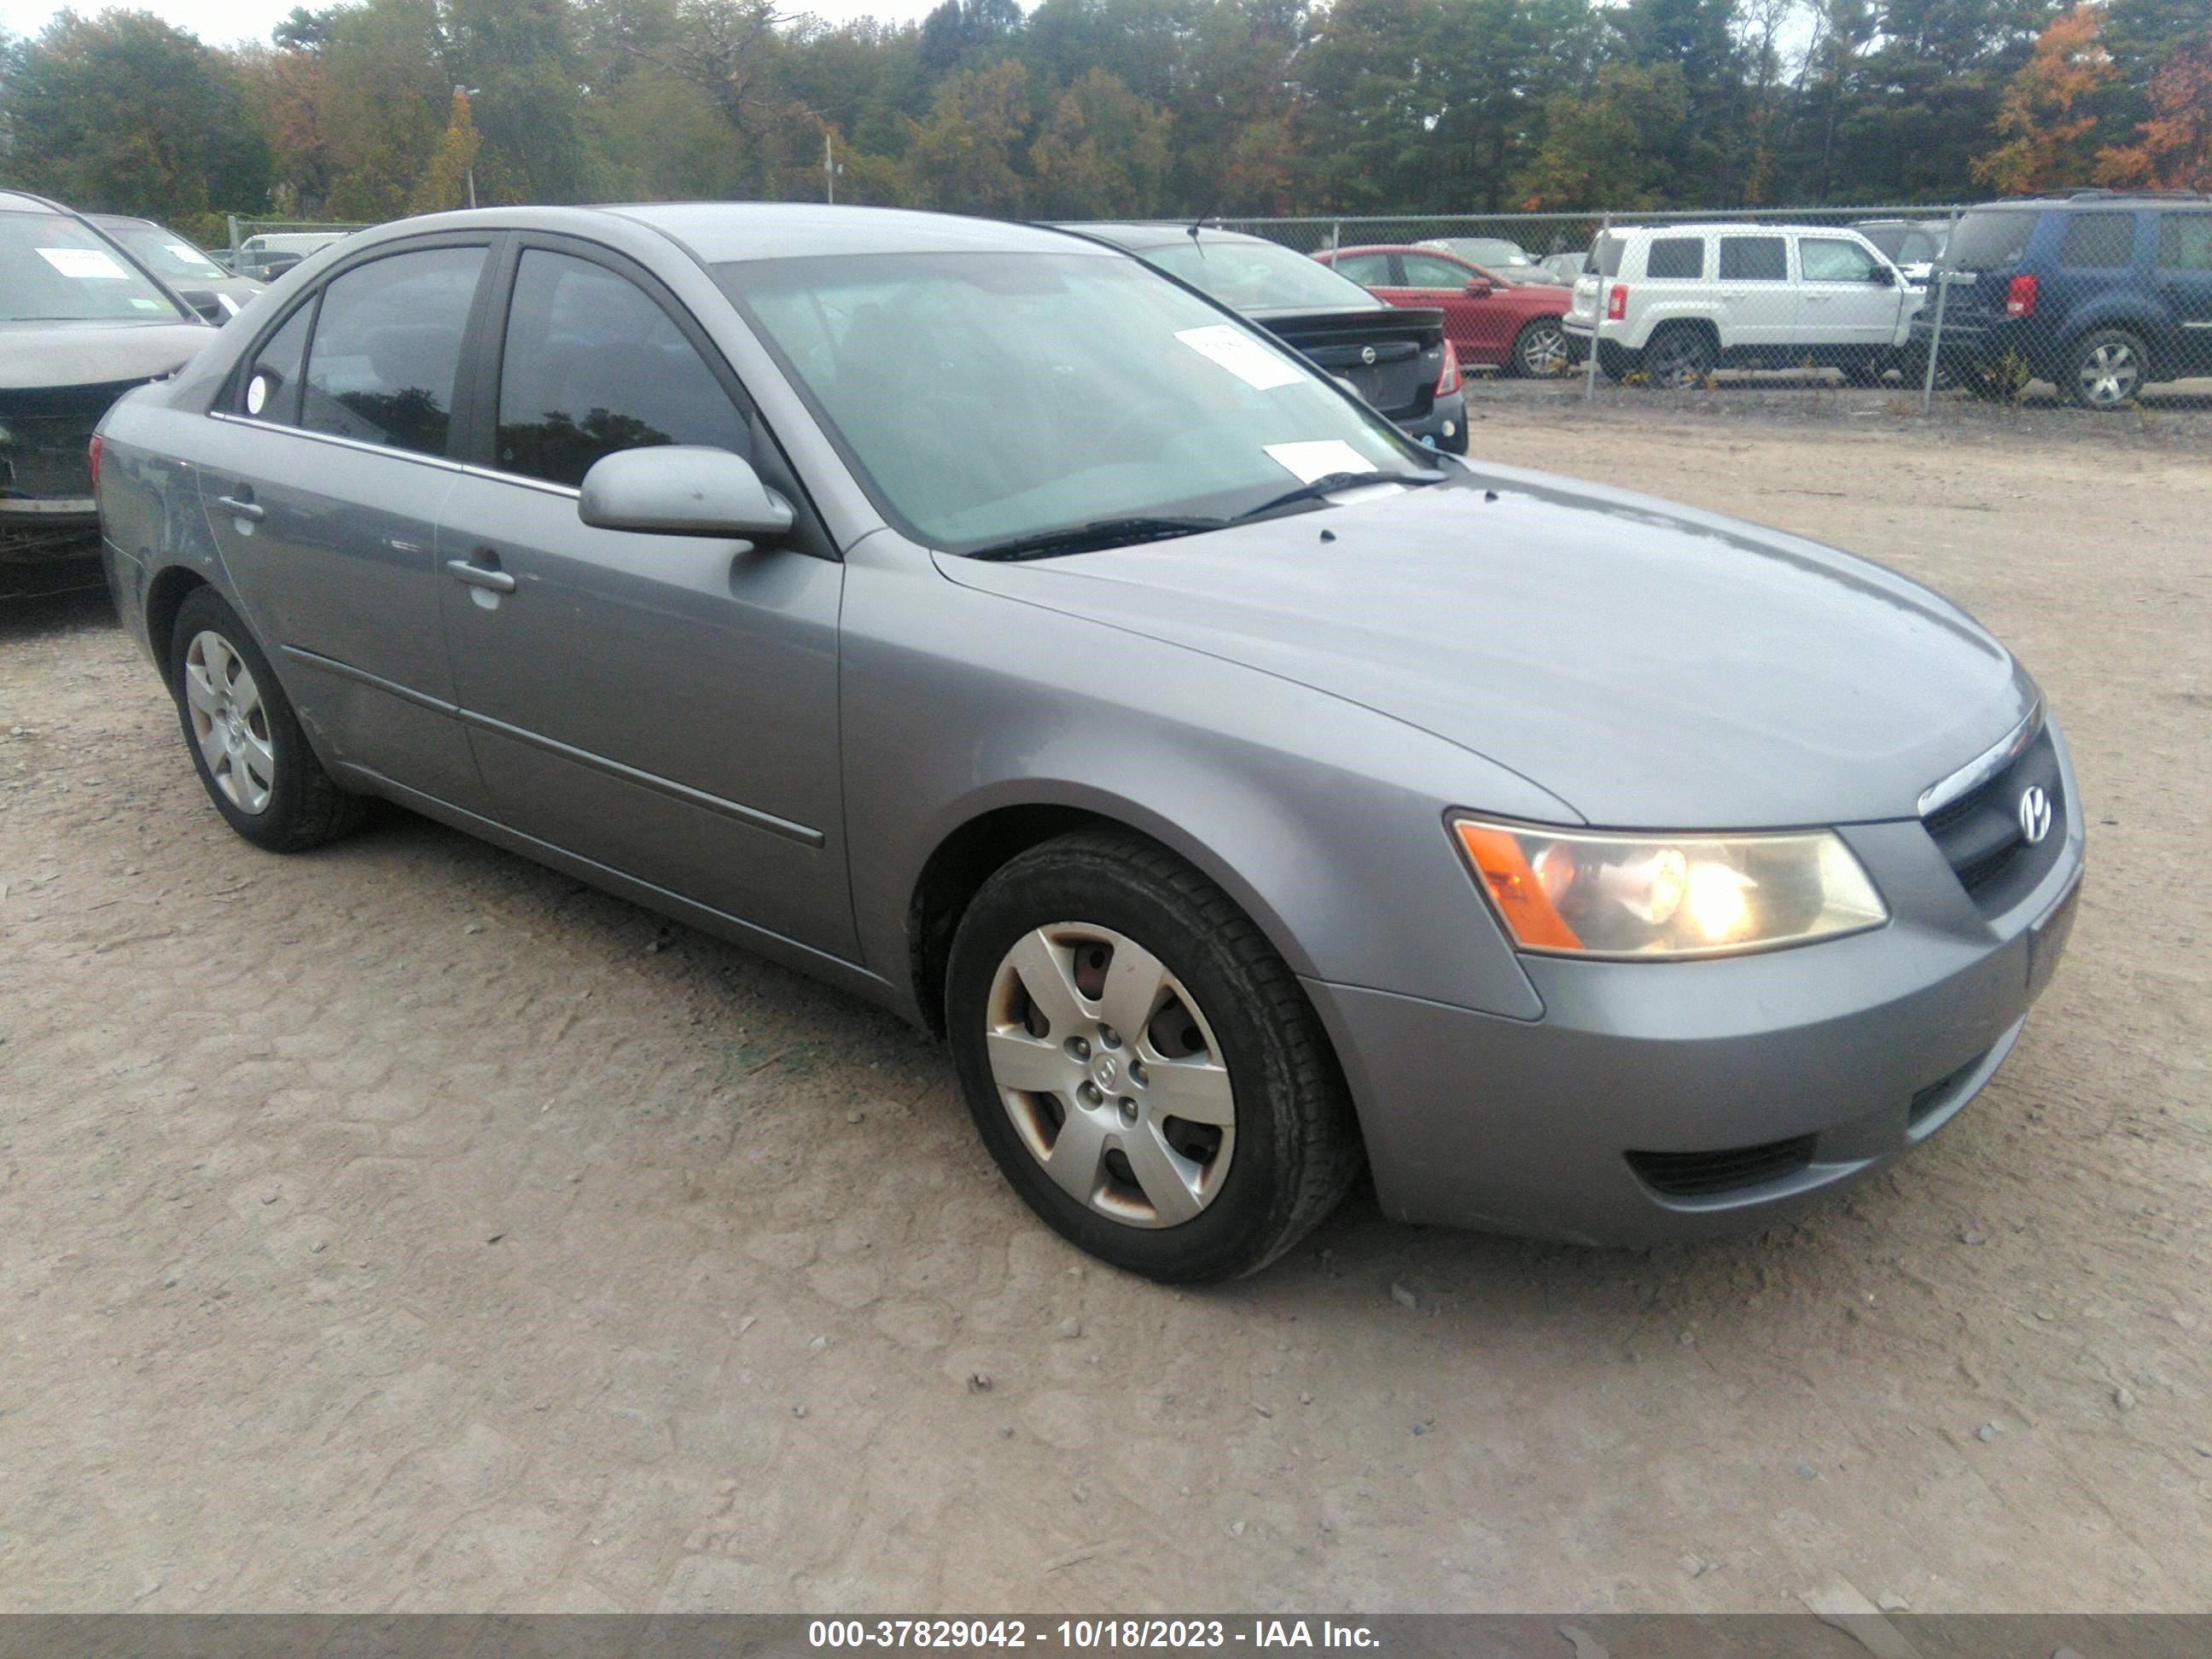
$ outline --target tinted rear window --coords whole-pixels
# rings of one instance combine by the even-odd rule
[[[1656,239],[1647,250],[1646,275],[1653,278],[1701,278],[1704,273],[1705,243],[1700,236]]]
[[[1785,239],[1777,236],[1727,236],[1721,238],[1720,276],[1724,281],[1787,281],[1787,257]]]
[[[2033,211],[1996,210],[1969,212],[1960,218],[1948,246],[1947,262],[1952,268],[1962,270],[2000,270],[2016,264],[2025,249],[2038,217]]]
[[[2132,215],[2100,213],[2076,215],[2068,222],[2061,242],[2060,264],[2067,268],[2114,269],[2126,266],[2131,259],[2135,226]]]
[[[2161,268],[2212,271],[2212,213],[2168,213],[2160,222],[2158,263]]]

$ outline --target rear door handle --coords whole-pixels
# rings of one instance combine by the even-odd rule
[[[252,501],[249,492],[246,497],[226,495],[217,496],[217,503],[236,517],[251,521],[260,521],[265,518],[265,509]]]
[[[497,568],[486,567],[465,559],[447,560],[446,568],[453,576],[465,584],[502,594],[514,593],[517,585],[514,576]]]

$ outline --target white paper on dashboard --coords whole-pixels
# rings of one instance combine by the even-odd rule
[[[1342,440],[1328,440],[1290,442],[1264,446],[1264,453],[1304,483],[1336,472],[1379,472],[1378,466]]]
[[[66,277],[88,280],[127,280],[128,274],[103,250],[73,247],[42,248],[35,250],[53,268]]]
[[[1298,382],[1304,377],[1300,371],[1255,339],[1227,324],[1178,331],[1176,338],[1257,390],[1265,391]]]

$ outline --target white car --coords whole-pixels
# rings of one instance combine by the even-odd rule
[[[1562,324],[1571,338],[1595,342],[1599,367],[1616,380],[1639,372],[1656,385],[1693,385],[1720,368],[1835,367],[1861,384],[1876,384],[1897,362],[1925,292],[1911,285],[1895,265],[1863,236],[1850,229],[1775,224],[1721,222],[1615,228],[1598,235]]]

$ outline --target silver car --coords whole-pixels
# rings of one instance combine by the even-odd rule
[[[635,899],[944,1031],[981,1135],[1023,1199],[1085,1249],[1162,1280],[1247,1273],[1289,1249],[1368,1168],[1389,1215],[1587,1241],[1662,1241],[1742,1224],[1884,1165],[1954,1118],[2002,1061],[2063,946],[2082,863],[2083,820],[2062,739],[2027,672],[1958,608],[1897,575],[1816,544],[1616,491],[1425,452],[1267,335],[1121,252],[1050,230],[866,209],[676,205],[489,210],[409,221],[348,239],[259,298],[176,379],[128,395],[105,420],[98,485],[112,589],[177,699],[186,754],[232,829],[278,852],[329,840],[378,795]]]

